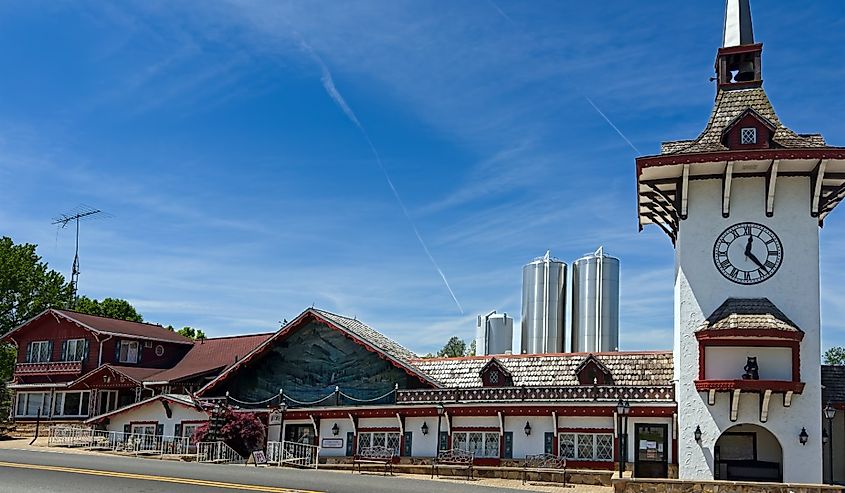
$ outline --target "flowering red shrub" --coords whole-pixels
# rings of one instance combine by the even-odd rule
[[[235,412],[228,408],[222,408],[221,412],[224,422],[219,431],[217,439],[223,441],[243,457],[248,457],[252,451],[260,449],[263,445],[266,435],[266,430],[264,425],[255,413]],[[206,441],[209,430],[208,424],[204,424],[195,431],[193,438],[196,443]]]

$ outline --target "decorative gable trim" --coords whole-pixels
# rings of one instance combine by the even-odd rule
[[[579,365],[575,370],[576,376],[581,385],[612,385],[613,381],[612,374],[604,364],[596,358],[594,354],[590,353]]]
[[[511,387],[514,385],[512,375],[508,369],[497,358],[493,357],[483,366],[479,372],[479,375],[482,381],[482,385],[485,387]]]

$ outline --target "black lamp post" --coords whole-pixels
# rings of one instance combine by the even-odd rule
[[[628,401],[623,401],[621,398],[617,404],[617,411],[619,442],[619,474],[620,478],[625,471],[627,459],[627,437],[628,417],[630,413],[630,405]]]
[[[836,413],[836,409],[831,406],[829,401],[823,410],[824,417],[827,419],[828,425],[827,433],[828,437],[827,443],[828,449],[828,463],[830,480],[829,483],[833,484],[834,479],[832,455],[833,449],[833,433],[832,422]]]
[[[438,403],[437,406],[438,421],[436,441],[437,445],[436,450],[438,455],[441,449],[441,423],[442,417],[445,412],[445,408],[442,403]]]

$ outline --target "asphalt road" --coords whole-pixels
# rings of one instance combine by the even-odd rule
[[[300,470],[285,468],[268,468],[239,465],[217,465],[95,455],[3,449],[0,453],[0,493],[140,493],[253,492],[282,493],[308,492],[357,493],[419,493],[435,491],[439,493],[466,492],[488,493],[517,491],[456,482],[435,482],[398,477],[385,477],[373,474],[364,475],[326,471]]]

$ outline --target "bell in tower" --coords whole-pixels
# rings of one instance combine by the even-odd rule
[[[726,10],[723,34],[723,46],[719,50],[716,67],[720,89],[758,87],[762,84],[761,69],[761,60],[762,44],[755,44],[754,40],[751,13],[749,0],[726,0]]]

